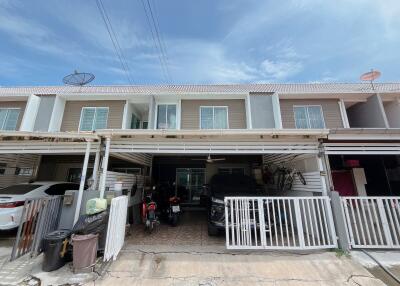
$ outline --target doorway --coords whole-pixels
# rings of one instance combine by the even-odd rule
[[[200,198],[202,191],[203,186],[206,182],[205,168],[176,168],[176,194],[180,197],[183,204],[192,205],[200,205]]]

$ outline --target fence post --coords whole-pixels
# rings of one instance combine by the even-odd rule
[[[339,248],[345,251],[346,251],[350,250],[351,246],[349,239],[348,234],[346,223],[346,219],[344,215],[342,207],[342,203],[338,192],[334,191],[329,192],[329,196],[330,195],[333,218],[336,229],[336,233],[337,237],[332,238],[338,240],[338,244]]]
[[[304,233],[301,215],[300,205],[299,200],[301,199],[295,198],[293,199],[294,203],[295,212],[296,220],[296,226],[298,234],[300,246],[303,250],[305,248],[305,244]]]

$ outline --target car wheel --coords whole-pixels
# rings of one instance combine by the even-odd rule
[[[217,227],[210,224],[208,224],[208,235],[211,236],[217,236],[219,233],[219,231]]]

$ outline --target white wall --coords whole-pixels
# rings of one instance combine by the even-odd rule
[[[51,117],[49,126],[48,131],[51,132],[55,132],[60,131],[61,126],[65,107],[66,101],[65,99],[59,96],[56,96]]]
[[[361,102],[356,104],[352,106],[347,109],[347,113],[349,122],[351,128],[389,128],[386,116],[380,96],[376,94],[369,97],[366,102]]]
[[[396,100],[384,103],[384,107],[389,125],[390,128],[400,128],[400,100]]]

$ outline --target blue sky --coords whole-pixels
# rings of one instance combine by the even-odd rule
[[[188,83],[331,82],[358,82],[360,74],[373,68],[378,69],[382,72],[381,82],[400,81],[400,0],[295,0],[277,1],[245,0],[150,0],[157,15],[167,52],[171,81],[166,80],[161,69],[158,57],[140,0],[102,0],[128,62],[135,84]],[[94,0],[37,0],[33,1],[13,0],[0,0],[0,85],[60,85],[63,76],[75,70],[91,72],[97,76],[93,84],[128,84],[125,74],[115,56],[112,45]]]

